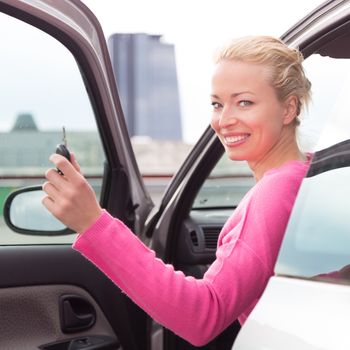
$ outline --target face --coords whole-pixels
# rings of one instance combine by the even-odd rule
[[[287,123],[287,112],[286,103],[281,102],[277,97],[275,90],[269,83],[269,73],[268,68],[260,65],[231,60],[222,60],[216,67],[212,80],[212,104],[213,108],[211,124],[222,143],[230,159],[235,160],[246,160],[252,163],[262,161],[278,150],[283,138],[284,128]]]

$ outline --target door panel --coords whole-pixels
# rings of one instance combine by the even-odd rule
[[[0,290],[0,308],[2,315],[0,326],[0,333],[2,338],[1,345],[1,349],[34,349],[41,345],[55,341],[62,341],[66,339],[78,337],[83,339],[88,336],[99,335],[107,336],[116,341],[115,334],[98,305],[90,295],[81,288],[75,286],[63,285],[45,285],[43,286],[30,286],[24,287],[4,288]],[[74,295],[83,298],[93,307],[96,312],[96,320],[91,328],[86,331],[79,331],[66,334],[62,333],[60,318],[60,297],[63,295]],[[18,338],[18,334],[23,335]]]
[[[45,320],[52,325],[41,334],[47,342],[70,338],[81,333],[64,335],[58,330],[59,316],[57,312],[58,304],[57,297],[67,293],[82,295],[94,305],[97,312],[97,322],[98,328],[90,330],[95,334],[109,334],[113,332],[123,348],[128,349],[142,349],[146,347],[145,328],[146,316],[107,278],[96,268],[78,253],[73,250],[68,246],[46,246],[28,246],[0,247],[0,295],[7,296],[5,300],[1,298],[0,328],[4,327],[6,334],[10,337],[1,336],[0,345],[4,342],[11,344],[14,340],[11,336],[11,331],[6,329],[5,324],[9,326],[15,319],[21,305],[26,305],[27,309],[33,310],[32,318],[39,322],[46,307],[51,310]],[[27,327],[24,332],[17,330],[15,342],[26,344],[26,341],[36,342],[37,347],[42,339],[38,339],[38,330],[33,333]],[[15,299],[15,305],[11,301],[12,291],[23,295],[24,299],[20,300]],[[26,321],[30,315],[23,314],[16,320],[20,324]],[[44,296],[48,296],[45,302],[39,296],[33,295],[34,291]],[[11,349],[32,349],[34,348],[16,346]],[[1,311],[10,310],[8,315]],[[34,299],[38,299],[33,306]]]

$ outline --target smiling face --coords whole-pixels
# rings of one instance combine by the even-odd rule
[[[268,163],[274,166],[272,158],[280,159],[285,150],[284,143],[295,139],[294,132],[295,127],[290,125],[295,117],[290,105],[291,99],[287,101],[279,101],[276,92],[269,82],[269,69],[265,66],[233,60],[222,60],[217,64],[212,81],[212,101],[213,111],[211,124],[223,145],[230,159],[235,160],[247,160],[253,171],[257,164]]]

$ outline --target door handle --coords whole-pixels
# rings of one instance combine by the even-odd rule
[[[71,333],[78,332],[84,330],[90,329],[94,325],[96,321],[96,312],[92,304],[84,298],[78,295],[61,295],[59,302],[60,316],[61,328],[64,333]]]

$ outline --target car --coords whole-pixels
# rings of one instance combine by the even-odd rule
[[[71,247],[75,234],[52,218],[41,205],[43,173],[49,165],[47,159],[61,140],[61,126],[66,126],[68,144],[76,153],[84,173],[94,188],[102,206],[115,216],[120,218],[162,259],[187,274],[200,278],[215,258],[216,241],[222,226],[246,191],[253,185],[253,177],[239,166],[227,167],[223,148],[211,128],[207,128],[169,184],[158,206],[154,206],[138,168],[126,127],[105,39],[99,22],[90,10],[78,0],[55,1],[45,0],[0,0],[3,48],[2,57],[2,115],[20,114],[19,122],[8,132],[1,132],[1,195],[4,219],[1,223],[0,248],[0,349],[153,349],[190,349],[194,347],[151,319],[122,293],[112,282]],[[313,84],[313,103],[303,124],[307,140],[314,143],[302,145],[314,153],[308,173],[301,186],[285,235],[276,265],[275,272],[258,304],[242,327],[236,321],[204,349],[306,349],[349,349],[350,343],[347,333],[350,287],[346,271],[350,262],[349,186],[350,146],[349,98],[350,76],[350,0],[332,0],[325,2],[283,35],[282,39],[292,47],[298,47],[304,55],[306,72]],[[84,116],[83,123],[77,121],[77,115]],[[69,83],[65,79],[63,73],[69,72]],[[41,44],[34,47],[34,39]]]

